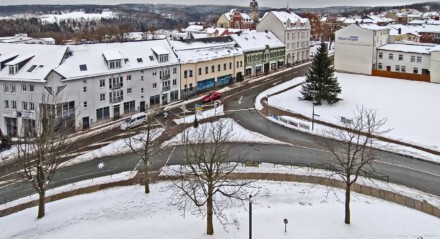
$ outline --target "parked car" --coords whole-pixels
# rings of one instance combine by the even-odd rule
[[[210,92],[209,94],[204,97],[203,96],[202,103],[206,103],[217,100],[221,98],[221,93],[219,92]]]
[[[125,119],[120,125],[120,129],[123,130],[128,130],[132,128],[136,127],[147,122],[147,113],[142,112],[133,115]]]

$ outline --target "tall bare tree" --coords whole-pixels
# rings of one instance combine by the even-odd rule
[[[362,107],[356,107],[353,118],[345,120],[343,123],[344,128],[332,128],[323,132],[327,137],[336,139],[338,141],[326,141],[325,146],[331,153],[332,157],[329,163],[331,168],[334,172],[345,184],[345,217],[344,222],[350,225],[350,203],[351,187],[358,179],[362,172],[369,170],[374,170],[372,164],[377,158],[376,153],[378,148],[386,147],[377,145],[378,137],[382,136],[390,131],[390,129],[382,129],[386,122],[386,118],[378,119],[375,110]]]
[[[185,164],[178,170],[174,172],[179,178],[173,182],[172,204],[177,205],[179,209],[190,210],[193,214],[207,216],[207,235],[214,235],[213,219],[214,215],[224,227],[228,221],[223,212],[234,199],[243,202],[246,198],[251,181],[243,180],[235,180],[231,178],[231,175],[242,160],[242,155],[234,150],[234,144],[227,144],[231,139],[233,132],[232,124],[222,119],[214,123],[199,125],[199,128],[191,128],[192,130],[183,137]],[[229,162],[232,158],[234,162]]]
[[[61,162],[62,158],[66,155],[69,150],[69,145],[66,141],[67,134],[74,126],[74,115],[66,113],[64,118],[56,112],[61,112],[64,103],[57,102],[56,97],[49,95],[43,95],[42,102],[29,117],[21,129],[21,133],[17,141],[17,151],[15,158],[20,166],[20,170],[16,171],[17,175],[32,184],[33,187],[39,196],[38,211],[38,218],[42,218],[45,214],[45,197],[46,191]]]
[[[160,152],[160,148],[161,143],[157,139],[161,135],[162,131],[160,128],[154,127],[154,123],[156,122],[155,118],[153,117],[154,113],[149,113],[145,121],[146,128],[138,131],[139,134],[128,138],[125,141],[127,145],[131,150],[134,153],[140,158],[143,163],[144,179],[144,187],[146,195],[151,192],[149,186],[150,182],[149,177],[149,164],[154,157]]]

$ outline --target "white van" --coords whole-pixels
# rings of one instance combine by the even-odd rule
[[[120,129],[123,130],[128,130],[135,127],[147,122],[147,114],[143,112],[141,112],[133,115],[125,119],[120,125]]]

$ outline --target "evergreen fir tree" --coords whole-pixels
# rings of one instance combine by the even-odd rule
[[[304,83],[300,92],[303,96],[299,98],[302,100],[313,101],[313,92],[315,92],[315,105],[321,105],[323,101],[327,101],[330,105],[339,101],[338,94],[341,93],[341,89],[339,85],[336,77],[334,77],[334,69],[331,60],[328,56],[328,52],[326,44],[321,41],[321,45],[314,57],[311,66],[306,74],[306,83]]]

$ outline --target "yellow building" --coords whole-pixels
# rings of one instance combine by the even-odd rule
[[[223,86],[239,81],[243,80],[244,64],[244,55],[242,49],[237,47],[234,41],[229,37],[218,37],[216,38],[209,38],[186,41],[170,41],[181,63],[180,74],[181,98],[185,99],[190,96],[216,89]]]

